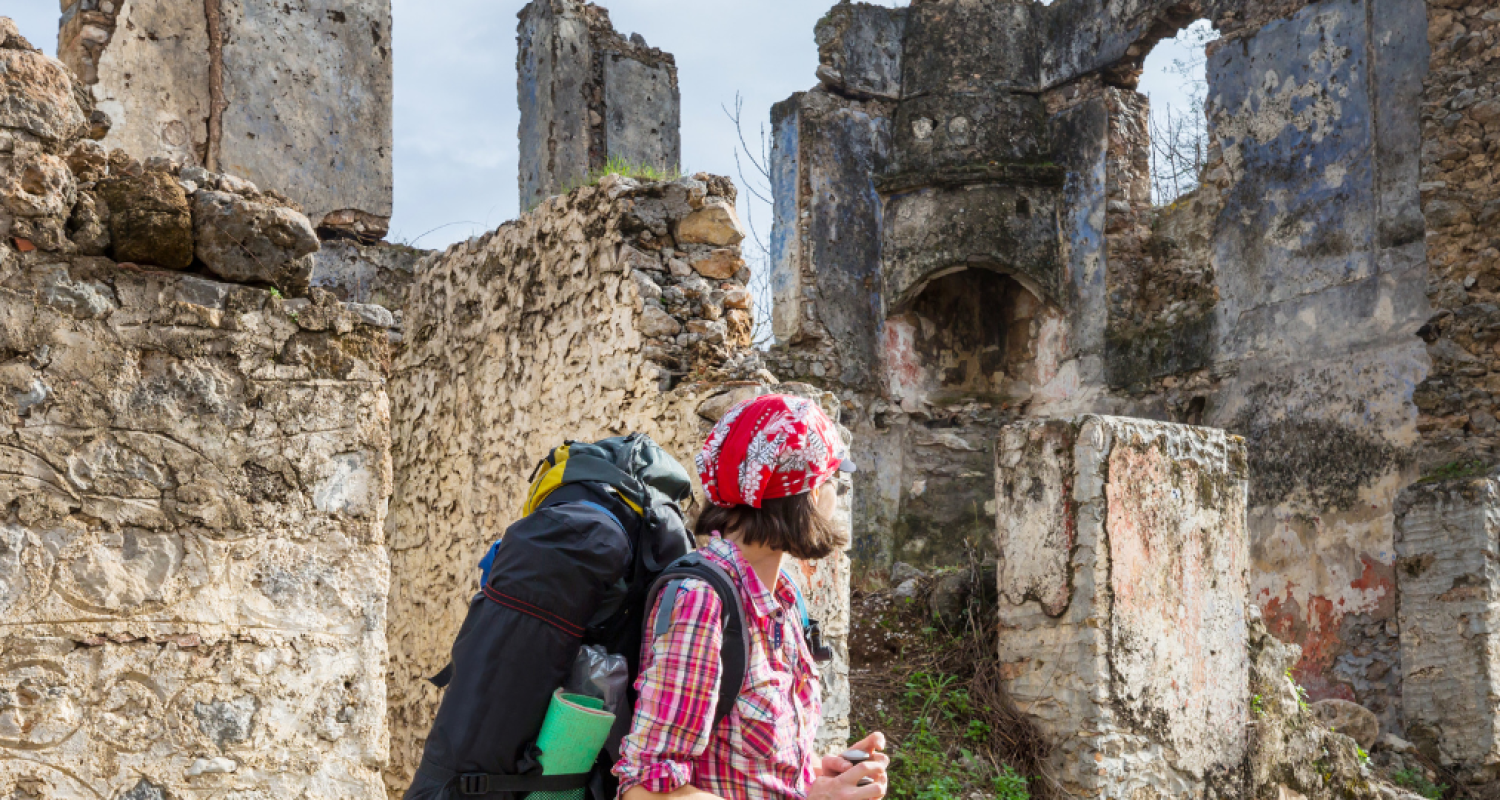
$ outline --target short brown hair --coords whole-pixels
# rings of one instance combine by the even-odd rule
[[[702,538],[713,534],[735,532],[744,543],[765,546],[788,553],[801,560],[819,560],[847,547],[848,539],[838,528],[818,514],[810,491],[789,497],[763,500],[761,509],[746,505],[723,507],[710,504],[702,513],[696,525],[696,534]]]

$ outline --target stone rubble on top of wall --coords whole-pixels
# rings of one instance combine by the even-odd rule
[[[304,296],[317,271],[319,285],[335,287],[342,300],[387,306],[386,314],[366,308],[364,317],[395,327],[404,285],[423,251],[391,248],[339,244],[335,248],[344,258],[318,257],[321,243],[312,223],[298,205],[276,190],[159,155],[141,161],[120,149],[106,151],[80,100],[87,101],[64,66],[30,47],[2,17],[0,91],[0,238],[25,253],[34,250],[66,256],[100,256],[143,267],[196,272],[226,281],[266,286],[285,296]],[[354,287],[344,287],[341,273],[354,272]],[[382,268],[372,262],[394,260],[400,267]]]
[[[245,176],[262,185],[274,185],[291,195],[320,230],[374,242],[386,235],[392,210],[392,65],[390,0],[344,0],[336,4],[241,2],[237,0],[133,2],[125,0],[67,0],[61,4],[57,53],[79,78],[79,94],[92,106],[97,103],[98,136],[110,149],[121,148],[144,160],[156,157]]]
[[[746,234],[735,209],[736,189],[728,179],[702,174],[668,183],[652,184],[619,177],[610,181],[624,204],[621,231],[627,236],[619,257],[628,268],[636,289],[641,334],[648,340],[643,351],[648,359],[664,368],[665,390],[675,381],[716,377],[746,380],[764,380],[758,356],[751,351],[753,300],[748,288],[750,273],[739,248]]]

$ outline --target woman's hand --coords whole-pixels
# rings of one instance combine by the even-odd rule
[[[808,800],[881,800],[887,793],[889,757],[883,751],[886,745],[884,734],[876,732],[857,743],[852,747],[870,754],[870,759],[857,766],[838,756],[826,756],[821,760],[820,775],[809,788]],[[863,787],[857,786],[862,778],[869,778],[873,783]]]

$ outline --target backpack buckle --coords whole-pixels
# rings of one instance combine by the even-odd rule
[[[832,660],[834,655],[832,649],[822,639],[820,622],[814,620],[809,622],[806,634],[808,646],[815,662],[819,664],[825,664]]]
[[[480,773],[458,775],[459,793],[466,796],[476,796],[489,794],[489,775]]]

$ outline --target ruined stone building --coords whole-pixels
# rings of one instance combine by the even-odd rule
[[[850,575],[905,562],[953,565],[968,548],[998,560],[1001,671],[1016,703],[1056,744],[1047,786],[1075,797],[1387,798],[1364,776],[1353,740],[1309,723],[1286,668],[1318,696],[1357,700],[1433,760],[1476,780],[1500,777],[1495,558],[1500,557],[1491,372],[1500,338],[1497,153],[1500,149],[1500,13],[1485,0],[918,0],[904,9],[841,2],[817,25],[818,85],[773,109],[775,347],[756,352],[734,185],[710,174],[654,183],[598,173],[612,159],[674,170],[680,152],[677,71],[672,56],[614,32],[605,10],[573,0],[534,0],[519,14],[523,217],[438,253],[382,244],[391,208],[389,3],[74,1],[63,11],[57,60],[45,58],[0,17],[0,778],[0,798],[399,797],[413,772],[440,693],[420,679],[438,670],[477,585],[476,557],[516,516],[533,462],[559,441],[645,430],[684,461],[734,400],[774,389],[817,398],[848,427],[863,469],[842,521],[855,535],[852,553],[803,567],[809,596],[838,654],[825,676],[825,747],[847,738]],[[1200,18],[1224,35],[1209,50],[1210,165],[1198,192],[1167,208],[1150,203],[1147,104],[1134,85],[1151,46]]]
[[[997,509],[992,475],[997,430],[1019,418],[1105,413],[1214,426],[1247,438],[1250,474],[1251,591],[1273,632],[1303,648],[1297,674],[1315,696],[1357,700],[1400,731],[1403,675],[1409,692],[1421,669],[1401,662],[1398,565],[1404,562],[1396,498],[1418,479],[1493,460],[1497,425],[1490,395],[1500,253],[1490,231],[1500,209],[1496,187],[1500,13],[1492,4],[1457,0],[1326,0],[1322,2],[1061,0],[1051,3],[921,2],[895,9],[841,2],[817,25],[818,85],[773,110],[776,229],[773,235],[777,375],[811,381],[839,393],[867,469],[856,491],[857,564],[956,564],[967,545],[990,550]],[[1209,164],[1198,192],[1164,209],[1150,204],[1148,106],[1135,84],[1153,44],[1204,18],[1223,35],[1208,52]]]
[[[0,476],[0,798],[399,797],[414,772],[439,693],[422,678],[439,670],[477,584],[476,558],[519,512],[533,463],[559,442],[644,430],[686,462],[728,404],[774,380],[749,350],[750,306],[732,183],[707,174],[654,185],[614,177],[544,201],[522,219],[438,254],[380,243],[391,207],[389,5],[118,3],[83,0],[63,13],[59,61],[46,58],[0,17],[0,447],[9,465]],[[561,31],[583,18],[604,63],[603,89],[661,95],[665,110],[651,120],[622,112],[616,94],[588,100],[609,113],[607,154],[636,159],[642,129],[676,123],[675,75],[617,62],[603,48],[646,53],[608,31],[607,15],[575,3],[557,5]],[[848,560],[835,558],[805,569],[807,594],[837,643],[847,625]],[[847,737],[847,688],[839,665],[828,674],[828,742]],[[549,17],[536,7],[521,29],[535,41]],[[810,386],[782,386],[822,400],[837,415],[837,401]],[[558,164],[557,175],[572,179],[598,166]],[[560,99],[567,75],[552,75],[545,93]],[[329,119],[359,123],[330,132]],[[285,56],[260,69],[270,49]]]

